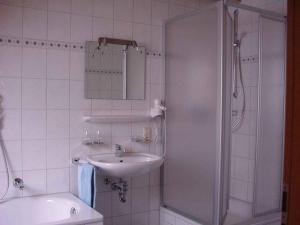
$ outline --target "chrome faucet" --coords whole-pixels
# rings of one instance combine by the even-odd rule
[[[115,144],[115,156],[117,157],[121,157],[125,151],[125,150],[121,145],[117,144]]]
[[[15,178],[13,182],[14,187],[20,190],[23,190],[25,186],[24,187],[24,183],[22,179],[20,178]]]

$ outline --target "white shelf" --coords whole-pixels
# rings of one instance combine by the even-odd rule
[[[137,115],[131,114],[133,115],[87,115],[83,117],[83,119],[85,122],[94,123],[120,123],[139,122],[143,122],[150,121],[151,118],[150,115]]]

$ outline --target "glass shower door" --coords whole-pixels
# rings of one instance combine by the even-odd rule
[[[271,212],[280,211],[281,205],[282,180],[284,139],[284,131],[285,87],[285,22],[283,21],[265,17],[260,17],[260,57],[259,92],[259,97],[257,126],[256,163],[254,194],[254,216],[262,215]]]
[[[226,204],[222,204],[225,194],[223,190],[227,183],[223,178],[222,173],[228,170],[228,162],[224,162],[224,152],[229,152],[230,128],[230,103],[224,104],[230,94],[230,79],[225,80],[225,68],[224,63],[227,58],[230,65],[231,56],[223,57],[223,31],[224,27],[223,8],[222,4],[215,4],[196,13],[176,18],[166,24],[165,31],[166,65],[166,104],[167,108],[166,125],[166,160],[164,166],[163,201],[164,206],[172,210],[197,221],[203,224],[219,224],[226,210]]]

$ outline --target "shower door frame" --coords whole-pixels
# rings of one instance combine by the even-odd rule
[[[219,1],[208,6],[204,6],[200,9],[181,15],[175,17],[167,20],[163,25],[163,63],[164,83],[166,87],[166,71],[165,65],[166,61],[166,48],[165,50],[166,42],[166,26],[171,23],[178,20],[201,13],[206,10],[217,7],[220,14],[217,28],[220,29],[220,36],[218,43],[220,46],[220,53],[218,56],[219,67],[218,72],[221,75],[219,88],[221,96],[218,103],[219,112],[218,121],[217,123],[221,125],[217,133],[219,141],[218,149],[216,153],[216,172],[214,200],[214,209],[212,225],[218,225],[223,224],[224,219],[226,218],[227,210],[229,206],[229,188],[230,184],[229,179],[230,166],[228,166],[227,171],[224,172],[225,164],[231,162],[224,162],[224,155],[227,154],[230,158],[231,134],[231,102],[225,104],[226,97],[231,95],[232,86],[231,85],[231,75],[230,78],[230,85],[228,88],[228,76],[226,79],[226,64],[224,54],[226,54],[225,47],[226,49],[226,18],[227,8],[223,1]],[[164,165],[160,169],[161,172],[160,181],[162,185],[160,190],[161,194],[161,206],[171,210],[178,214],[195,221],[198,223],[203,223],[198,221],[183,212],[172,207],[170,207],[164,204]],[[166,112],[163,124],[164,134],[164,146],[163,147],[165,152],[167,151],[166,146],[166,128],[167,112]],[[223,150],[222,145],[225,138],[228,138],[229,143],[228,149]],[[225,106],[226,104],[230,106],[228,111],[230,115],[225,122]],[[223,132],[226,123],[229,124],[230,129],[227,133]],[[223,193],[224,187],[224,179],[228,180],[226,189],[226,194]],[[224,209],[223,207],[224,199],[225,197],[226,205],[225,214],[222,213]],[[226,172],[228,173],[228,177],[221,176]],[[164,90],[164,100],[166,96],[166,88]],[[230,63],[230,67],[232,67],[232,63]],[[225,87],[227,92],[224,91]]]
[[[268,15],[259,15],[259,19],[258,23],[259,29],[258,28],[259,34],[258,32],[259,38],[259,70],[258,83],[257,106],[256,132],[255,155],[255,164],[256,165],[258,161],[259,157],[259,139],[258,137],[260,133],[260,112],[261,98],[261,86],[262,80],[261,82],[262,70],[262,32],[263,34],[262,28],[262,24],[261,19],[265,19],[283,23],[285,27],[285,43],[287,39],[287,23],[285,17],[276,17]],[[284,83],[283,112],[283,116],[284,120],[282,121],[283,131],[282,141],[282,145],[283,151],[282,149],[281,170],[281,175],[280,173],[282,184],[281,182],[280,200],[278,208],[261,213],[257,213],[256,210],[255,205],[257,197],[257,192],[256,188],[258,168],[255,166],[254,177],[253,201],[252,212],[254,216],[264,216],[273,213],[280,212],[282,205],[283,182],[284,164],[284,155],[285,137],[284,132],[286,128],[285,124],[286,112],[286,94],[287,90],[286,85],[287,74],[286,67],[286,63],[284,65]],[[286,62],[287,52],[286,54],[287,49],[285,45],[284,52],[284,58]]]

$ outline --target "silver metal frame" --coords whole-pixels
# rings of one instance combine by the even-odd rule
[[[260,111],[261,103],[260,99],[261,95],[261,87],[262,65],[262,56],[261,58],[262,52],[262,27],[261,18],[267,19],[284,23],[286,29],[286,19],[284,18],[276,18],[264,15],[260,15],[258,24],[259,28],[259,74],[258,81],[257,110],[256,133],[255,156],[255,165],[257,164],[259,157],[259,141],[258,137],[260,132]],[[253,205],[252,212],[254,216],[263,216],[268,214],[277,212],[281,210],[282,200],[282,191],[281,192],[279,207],[276,209],[263,213],[257,213],[255,210],[255,203],[257,200],[257,193],[255,188],[257,183],[257,176],[258,170],[256,165],[255,167],[254,176],[254,186],[253,201]],[[284,66],[285,73],[284,82],[284,87],[285,91],[283,104],[284,110],[283,115],[285,119],[286,109],[285,111],[286,100],[285,95],[286,97],[286,63]],[[283,180],[283,172],[284,158],[282,153],[282,159],[281,163],[282,171],[281,176],[281,180]],[[285,138],[283,134],[283,144],[282,148],[284,149]],[[283,120],[283,129],[285,129],[285,120]],[[281,185],[281,190],[284,190],[283,189],[283,182]],[[286,57],[286,46],[285,48],[285,59]],[[286,36],[286,32],[285,35]]]
[[[231,99],[233,87],[233,81],[231,76],[230,80],[231,79],[229,87],[230,102],[225,103],[230,105],[230,113],[229,122],[228,120],[230,130],[228,131],[229,139],[229,147],[228,151],[222,152],[225,157],[227,153],[228,155],[228,167],[227,169],[228,177],[223,177],[222,185],[224,185],[224,180],[227,179],[227,190],[226,197],[227,195],[226,202],[226,212],[223,218],[221,218],[222,222],[224,222],[227,217],[229,207],[230,191],[230,177],[231,163],[232,143],[232,134],[231,130],[232,118],[231,114],[232,110],[232,97]],[[223,48],[227,48],[227,42],[226,44],[227,38],[227,32],[229,32],[227,29],[227,17],[228,17],[231,23],[232,30],[233,32],[233,25],[234,27],[233,21],[228,10],[227,6],[224,3],[224,14],[223,12],[224,20],[223,24],[224,28],[223,33],[224,36],[223,41]],[[233,54],[233,50],[231,53],[231,64],[229,65],[231,68],[231,72],[233,72],[234,63]],[[235,34],[231,33],[231,44],[233,43],[234,39],[233,35]],[[223,54],[223,58],[226,59],[227,55],[226,54],[226,49]],[[224,69],[226,70],[226,69],[228,65],[227,62],[225,67],[224,65]],[[223,202],[219,203],[223,206]],[[221,191],[222,191],[224,187],[222,187]],[[226,71],[223,73],[226,74]],[[226,160],[226,158],[222,160]]]
[[[240,3],[235,3],[237,2],[230,0],[228,0],[223,3],[229,7],[232,7],[241,9],[257,13],[261,15],[264,15],[270,18],[279,19],[284,19],[287,17],[279,13],[268,10],[263,9],[259,8],[244,4]]]

